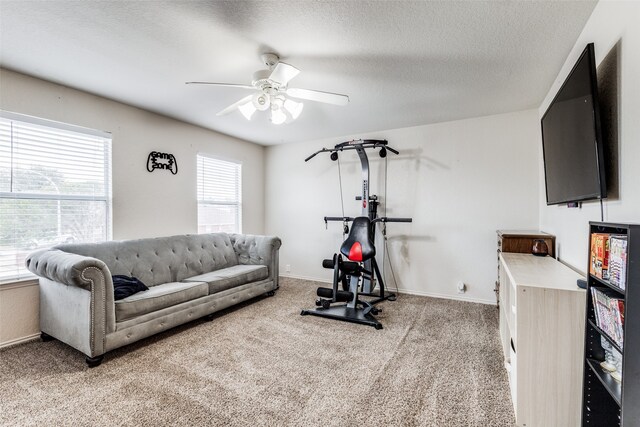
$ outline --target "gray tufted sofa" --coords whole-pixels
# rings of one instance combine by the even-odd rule
[[[27,269],[40,277],[40,325],[43,339],[56,338],[84,353],[89,367],[101,364],[104,353],[176,326],[210,314],[262,294],[272,294],[278,287],[278,251],[282,243],[278,237],[219,233],[198,235],[186,235],[125,241],[113,241],[94,244],[65,244],[34,252],[26,260]],[[112,275],[136,276],[150,289],[114,302]]]

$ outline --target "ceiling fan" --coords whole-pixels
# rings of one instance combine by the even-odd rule
[[[207,82],[185,82],[191,84],[209,85],[253,90],[254,93],[243,98],[217,113],[218,116],[226,115],[237,109],[242,113],[244,117],[250,120],[256,111],[265,111],[270,110],[270,119],[273,124],[280,124],[293,121],[298,118],[304,106],[302,102],[298,102],[291,98],[325,103],[342,106],[347,105],[349,101],[348,95],[298,88],[289,88],[288,83],[299,74],[300,70],[289,64],[280,62],[278,55],[271,53],[266,53],[260,57],[268,68],[254,73],[251,85]]]

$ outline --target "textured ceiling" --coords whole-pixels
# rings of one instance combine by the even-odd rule
[[[547,92],[594,7],[595,1],[508,2],[290,1],[269,2],[219,1],[0,1],[0,66],[110,98],[264,145],[307,140],[433,123],[537,107]],[[258,54],[270,51],[280,54],[282,59],[303,71],[288,86],[349,94],[351,102],[345,107],[305,102],[305,110],[296,122],[278,126],[270,124],[265,113],[257,113],[250,123],[237,112],[218,118],[215,113],[248,94],[242,89],[188,86],[183,82],[198,80],[249,84],[253,72],[263,67]]]

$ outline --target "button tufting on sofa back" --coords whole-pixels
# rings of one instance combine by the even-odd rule
[[[180,281],[189,277],[232,266],[237,265],[238,261],[229,237],[225,232],[199,235],[184,235],[156,238],[122,241],[115,241],[90,244],[69,244],[59,245],[54,247],[63,251],[96,258],[104,262],[109,269],[112,275],[124,275],[136,277],[148,286],[153,286],[164,283]]]

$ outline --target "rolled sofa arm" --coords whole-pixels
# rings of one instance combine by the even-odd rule
[[[105,352],[105,336],[115,330],[115,310],[113,284],[110,271],[104,262],[97,259],[67,252],[55,248],[37,251],[28,256],[25,263],[29,270],[40,277],[40,330],[81,351],[91,358],[101,355]]]
[[[91,279],[87,274],[88,269],[92,267],[101,271],[106,278],[112,278],[108,269],[105,263],[97,259],[53,249],[45,249],[29,254],[25,262],[27,268],[33,273],[39,276],[61,283],[69,285],[73,285],[84,289],[91,290]]]
[[[239,263],[247,265],[251,264],[256,265],[266,265],[269,270],[269,278],[278,283],[278,251],[282,243],[280,238],[275,236],[248,235],[238,234],[232,234],[230,237],[234,250],[237,254]]]

